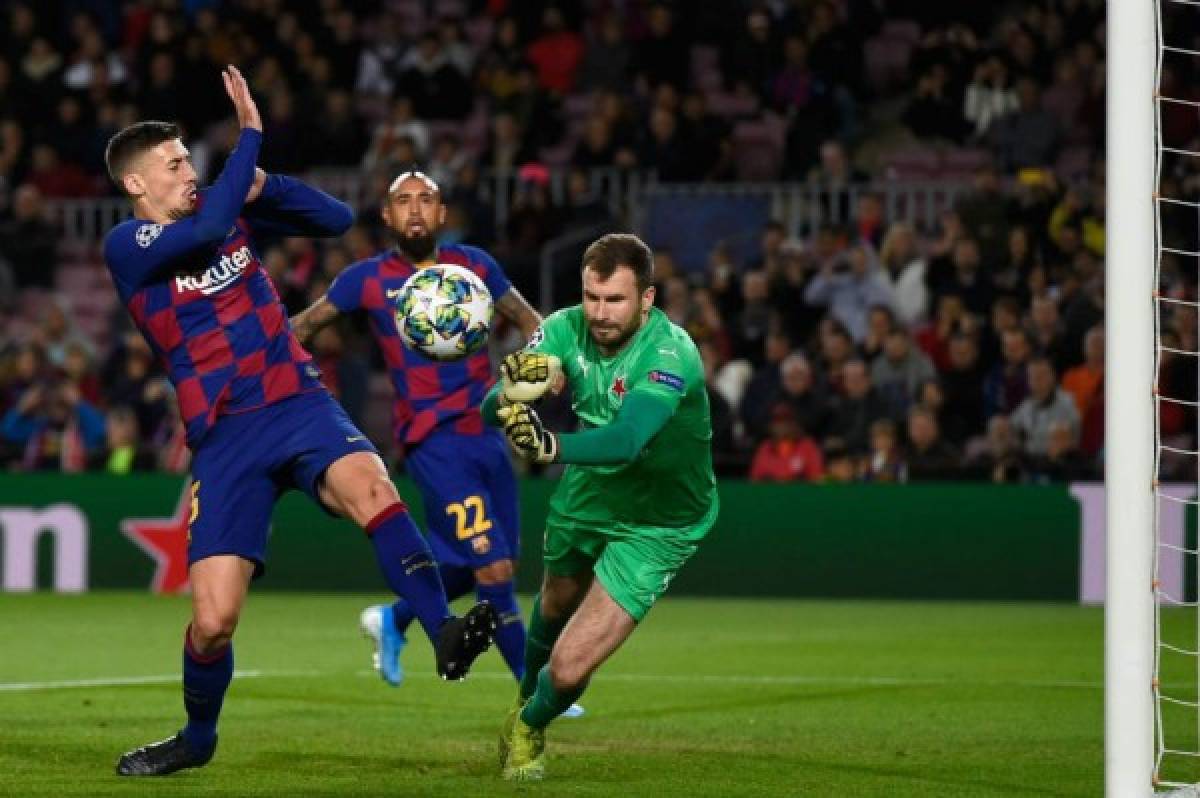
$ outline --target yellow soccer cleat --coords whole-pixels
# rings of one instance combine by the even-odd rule
[[[500,768],[503,769],[506,763],[509,749],[509,740],[517,718],[523,706],[522,702],[519,696],[518,696],[509,712],[506,715],[505,719],[498,742],[498,763]]]
[[[523,721],[518,714],[513,717],[512,727],[507,739],[507,755],[502,772],[502,777],[508,781],[541,781],[544,777],[544,755],[545,741],[544,730],[532,728]]]

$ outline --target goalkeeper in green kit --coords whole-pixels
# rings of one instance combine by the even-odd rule
[[[610,234],[595,241],[585,252],[582,265],[583,303],[547,317],[525,350],[509,355],[501,365],[501,378],[482,405],[485,421],[502,427],[514,450],[532,462],[569,464],[550,502],[545,532],[543,585],[533,607],[518,701],[507,718],[501,735],[500,757],[505,779],[524,781],[543,778],[544,727],[580,697],[593,673],[630,635],[712,527],[719,509],[711,458],[711,425],[701,358],[689,335],[653,306],[653,258],[647,245],[634,235]],[[546,430],[529,404],[564,376],[572,391],[573,407],[582,424],[581,432],[560,434]]]

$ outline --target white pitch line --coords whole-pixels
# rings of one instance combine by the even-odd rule
[[[1103,690],[1103,683],[1086,681],[986,680],[876,676],[837,676],[710,674],[646,674],[617,672],[600,674],[600,681],[785,686],[817,686],[914,687],[1013,687],[1018,688]],[[88,679],[0,683],[0,693],[168,684],[180,683],[181,674],[92,678]],[[337,671],[297,670],[237,670],[233,675],[238,679],[337,677]],[[478,672],[471,675],[471,679],[511,681],[513,677],[508,672]],[[351,673],[360,677],[378,677],[374,671],[360,670]],[[434,679],[436,675],[423,672],[405,674],[410,677]],[[1163,689],[1182,689],[1192,685],[1166,684]]]
[[[1090,689],[1103,690],[1103,682],[1074,681],[1006,680],[980,680],[941,678],[921,678],[874,676],[789,676],[755,675],[608,673],[600,672],[596,678],[602,681],[689,683],[810,686],[815,685],[827,685],[925,687],[948,687],[955,686],[1043,688],[1058,689]],[[471,673],[468,679],[484,679],[513,680],[511,674],[498,672]],[[356,675],[364,677],[379,677],[375,671],[359,670]],[[422,672],[415,676],[433,679],[435,675]],[[1164,685],[1164,687],[1184,687],[1188,685]]]
[[[121,677],[107,677],[71,680],[16,682],[0,683],[0,692],[24,692],[50,690],[166,684],[179,683],[183,677],[180,673],[169,675],[160,675]],[[269,678],[274,677],[317,676],[322,674],[316,671],[285,671],[235,670],[233,678],[242,679]]]

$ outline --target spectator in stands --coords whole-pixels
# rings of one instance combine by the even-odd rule
[[[997,120],[1017,111],[1019,107],[1019,98],[1016,90],[1010,83],[1008,67],[999,53],[989,53],[975,67],[971,83],[966,90],[963,109],[964,118],[971,126],[972,136],[977,140],[985,139],[991,126]]]
[[[1010,297],[1021,303],[1027,302],[1029,294],[1029,282],[1031,273],[1038,264],[1037,254],[1034,249],[1028,227],[1017,225],[1009,228],[1006,256],[992,271],[992,279],[998,295],[1002,297]]]
[[[1032,298],[1029,315],[1028,330],[1033,347],[1035,351],[1051,360],[1057,372],[1062,373],[1071,362],[1077,362],[1078,358],[1070,349],[1055,299],[1048,295],[1043,295]]]
[[[1095,462],[1078,448],[1076,432],[1068,422],[1057,421],[1050,424],[1047,439],[1047,447],[1045,453],[1028,459],[1028,478],[1035,483],[1066,482],[1094,479],[1100,477],[1099,468]]]
[[[33,184],[23,184],[13,193],[12,217],[0,222],[0,257],[7,261],[12,269],[17,288],[37,288],[50,289],[53,285],[57,265],[56,246],[59,234],[55,226],[48,220],[41,192]]]
[[[428,153],[431,137],[427,123],[415,117],[411,98],[399,95],[393,102],[388,118],[374,129],[363,163],[364,169],[373,169],[379,166],[385,166],[392,171],[396,166],[393,153],[397,142],[403,138],[408,138],[413,144],[420,159]]]
[[[522,144],[534,155],[541,149],[557,146],[563,135],[562,101],[559,95],[539,89],[535,70],[529,64],[517,68],[512,92],[506,97],[493,103],[492,113],[503,112],[511,113],[518,129],[522,135]]]
[[[306,139],[304,157],[305,163],[345,167],[357,165],[362,160],[368,144],[364,122],[354,107],[352,95],[340,89],[331,91],[326,95],[324,105],[319,114],[315,116],[315,128],[311,133],[311,139]],[[445,188],[449,184],[438,183]]]
[[[608,11],[593,28],[593,34],[585,49],[578,73],[578,84],[582,90],[605,89],[623,90],[628,84],[632,58],[632,52],[624,32],[621,19],[615,11]]]
[[[892,483],[902,481],[904,463],[895,423],[891,418],[876,419],[870,426],[870,450],[861,460],[858,467],[858,478],[863,481]]]
[[[935,377],[936,373],[932,363],[927,355],[912,345],[908,329],[898,325],[888,333],[882,350],[871,364],[871,380],[877,391],[890,405],[895,416],[899,417],[905,414],[921,383]]]
[[[543,89],[562,96],[574,90],[577,74],[585,49],[583,38],[576,32],[567,28],[563,13],[558,7],[551,5],[543,10],[542,32],[529,46],[526,52],[528,60],[536,67],[538,84]]]
[[[843,389],[843,367],[848,361],[857,356],[857,351],[849,334],[841,323],[829,316],[819,321],[817,334],[821,366],[820,373],[824,375],[828,390],[834,393],[840,393]]]
[[[583,168],[599,168],[610,167],[614,165],[619,148],[618,144],[614,141],[611,124],[604,116],[598,113],[592,113],[585,123],[582,138],[576,143],[571,160],[575,166]]]
[[[916,137],[924,141],[940,139],[955,142],[962,141],[968,128],[964,121],[959,98],[952,93],[949,70],[944,63],[933,63],[918,78],[916,90],[903,116],[903,120]]]
[[[1048,357],[1038,356],[1029,361],[1027,368],[1029,388],[1029,395],[1018,407],[1011,417],[1012,426],[1021,437],[1025,453],[1030,456],[1044,456],[1048,449],[1051,425],[1058,423],[1069,425],[1073,443],[1078,440],[1080,417],[1072,398],[1058,386],[1053,362]]]
[[[115,363],[104,371],[112,375],[104,381],[107,398],[112,405],[124,405],[130,407],[136,414],[141,435],[148,437],[154,435],[169,415],[170,387],[166,379],[154,372],[151,352],[141,336],[132,333],[125,337],[123,350],[119,350],[114,359]]]
[[[931,292],[936,296],[952,293],[961,297],[968,311],[979,316],[986,314],[990,309],[994,296],[994,291],[988,274],[983,269],[979,245],[975,239],[968,236],[955,241],[948,265],[940,258],[930,263],[929,279]]]
[[[772,27],[771,13],[762,8],[751,8],[738,32],[726,40],[726,45],[721,55],[722,72],[728,78],[730,91],[740,87],[761,98],[766,96],[773,65],[778,63],[779,43]]]
[[[63,161],[58,152],[51,145],[44,143],[33,143],[30,168],[26,181],[39,189],[42,195],[49,198],[78,198],[98,195],[98,180],[88,176],[79,165]]]
[[[944,397],[943,427],[946,438],[952,443],[959,446],[964,445],[969,437],[981,433],[984,427],[983,370],[979,367],[978,348],[974,337],[960,333],[951,338],[949,348],[949,367],[941,376],[941,386]]]
[[[858,349],[864,360],[869,363],[873,362],[878,356],[882,354],[887,337],[897,326],[896,318],[889,307],[877,305],[869,309],[867,316],[867,331],[859,345]]]
[[[1040,90],[1034,78],[1026,77],[1019,80],[1017,86],[1019,101],[1018,110],[995,121],[988,130],[987,140],[1004,168],[1009,171],[1030,167],[1052,166],[1060,144],[1059,122],[1050,112],[1043,110],[1040,104]]]
[[[1072,396],[1081,419],[1086,416],[1103,389],[1105,357],[1105,334],[1102,326],[1096,326],[1089,331],[1085,339],[1084,352],[1084,362],[1069,369],[1063,375],[1062,388]]]
[[[1002,360],[993,367],[983,382],[984,409],[987,416],[1012,413],[1025,399],[1029,392],[1027,367],[1032,353],[1027,333],[1020,328],[1004,332],[1002,338]]]
[[[994,271],[1003,260],[1013,211],[1011,199],[1003,192],[998,175],[993,165],[988,162],[974,173],[972,189],[956,202],[955,211],[968,237],[976,241],[979,259],[987,271]]]
[[[19,468],[26,471],[54,470],[77,472],[85,468],[89,451],[101,446],[104,440],[104,417],[97,409],[82,399],[73,386],[64,381],[55,379],[37,383],[28,389],[0,421],[0,436],[9,444],[21,448]]]
[[[66,344],[61,368],[65,381],[76,389],[83,400],[95,406],[100,406],[103,402],[100,380],[93,367],[93,355],[90,347],[82,339],[73,339]]]
[[[462,119],[470,112],[472,100],[471,88],[466,75],[447,57],[436,34],[431,31],[421,35],[416,44],[403,59],[397,86],[398,95],[411,98],[415,116],[424,119]]]
[[[764,337],[759,362],[745,388],[740,407],[740,413],[748,435],[753,438],[759,438],[765,431],[764,424],[771,407],[778,399],[782,384],[781,365],[791,352],[792,343],[783,330],[772,326]]]
[[[733,158],[733,147],[730,127],[724,120],[708,112],[707,104],[703,95],[697,92],[690,92],[684,95],[678,120],[682,129],[681,151],[684,162],[691,164],[690,179],[704,181],[718,181],[732,178],[734,169]]]
[[[892,302],[889,284],[882,275],[873,252],[861,244],[850,248],[843,257],[821,270],[808,285],[805,298],[809,304],[829,307],[831,315],[847,327],[854,340],[861,341],[866,333],[868,309],[878,305],[890,307]]]
[[[689,59],[680,56],[688,51],[687,41],[677,28],[673,11],[664,3],[654,3],[647,12],[647,34],[635,43],[633,54],[633,69],[636,82],[651,90],[664,82],[680,89],[687,84]]]
[[[755,367],[763,363],[762,347],[771,325],[773,313],[769,298],[769,285],[766,272],[756,270],[747,272],[741,278],[741,299],[734,323],[729,328],[732,338],[734,357],[748,359]]]
[[[1019,440],[1006,415],[996,415],[989,420],[983,445],[967,458],[965,473],[972,478],[997,483],[1019,483],[1025,478],[1024,461]]]
[[[11,368],[5,370],[0,386],[0,413],[5,412],[12,408],[31,387],[50,378],[53,373],[53,368],[46,358],[44,348],[35,341],[25,341],[18,344],[11,356]]]
[[[928,317],[929,305],[929,294],[926,283],[926,262],[917,249],[916,233],[910,225],[903,222],[893,222],[885,234],[880,252],[881,276],[889,282],[893,300],[893,308],[899,322],[912,327],[922,322]]]
[[[799,424],[790,405],[783,403],[772,408],[770,412],[769,437],[757,446],[750,469],[750,480],[758,482],[818,481],[824,477],[824,465],[821,449]]]
[[[938,421],[933,411],[923,407],[914,407],[908,414],[907,428],[909,443],[905,459],[906,482],[953,479],[958,476],[960,453],[941,437]]]
[[[801,352],[794,352],[787,355],[779,364],[779,384],[770,404],[786,403],[790,405],[801,427],[815,436],[821,436],[828,425],[828,399],[822,386],[817,383],[811,364]],[[765,431],[757,415],[753,424],[747,416],[746,427],[748,435],[757,438]]]
[[[514,172],[521,166],[534,160],[535,154],[527,145],[523,137],[523,133],[512,113],[501,113],[493,117],[490,140],[487,148],[479,159],[479,165],[484,169],[499,172]]]
[[[823,449],[823,455],[826,472],[825,481],[829,483],[847,483],[855,481],[858,475],[858,469],[854,458],[842,441],[834,439],[826,442]]]
[[[842,394],[831,399],[828,435],[842,440],[851,452],[861,453],[866,451],[869,443],[869,429],[872,422],[878,419],[891,417],[891,411],[886,402],[873,387],[866,365],[860,359],[851,359],[842,368]]]
[[[721,475],[745,475],[745,463],[738,454],[735,442],[735,415],[730,404],[716,385],[715,380],[716,371],[721,362],[721,356],[714,344],[710,341],[701,341],[698,346],[705,372],[705,385],[709,404],[713,435],[712,442],[714,466]]]
[[[105,444],[88,453],[87,470],[100,471],[114,475],[126,475],[136,471],[152,471],[158,467],[157,456],[154,450],[140,442],[136,413],[126,406],[120,405],[110,409],[105,417]]]
[[[643,132],[637,152],[638,163],[656,170],[659,179],[664,182],[689,181],[699,179],[710,165],[687,162],[684,147],[684,134],[680,131],[677,116],[673,111],[663,107],[655,107],[650,114],[648,128]]]

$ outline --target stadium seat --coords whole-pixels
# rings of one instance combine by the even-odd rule
[[[929,179],[935,176],[941,169],[941,160],[936,150],[929,148],[914,147],[894,151],[884,156],[882,161],[884,174],[888,179],[899,180],[912,179],[916,180]]]
[[[720,91],[706,93],[706,102],[709,110],[712,114],[730,119],[747,118],[756,114],[758,110],[758,98],[753,95],[743,95]]]
[[[992,155],[988,150],[973,148],[955,148],[943,152],[940,159],[940,167],[937,172],[937,176],[946,179],[966,179],[971,177],[980,169],[992,162]]]
[[[778,178],[783,158],[783,147],[774,123],[762,120],[740,122],[735,125],[732,136],[735,168],[739,180],[754,181],[766,181]]]

